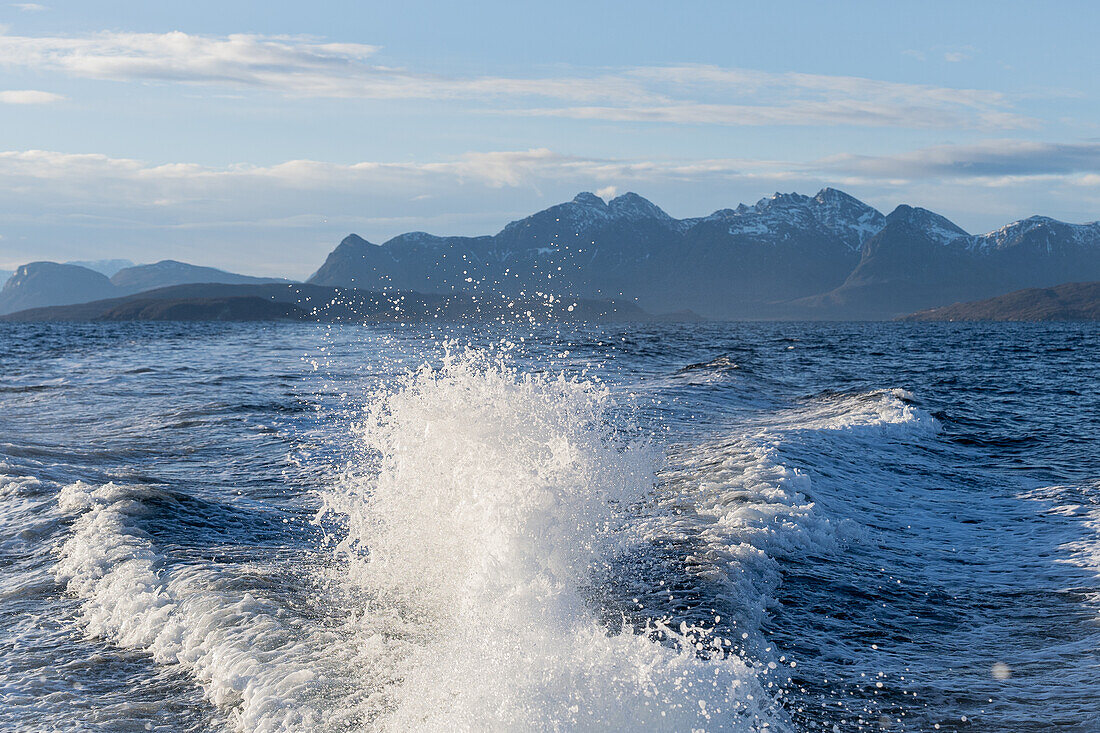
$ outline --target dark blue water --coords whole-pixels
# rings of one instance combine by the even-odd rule
[[[685,730],[1100,730],[1100,579],[1100,327],[1094,324],[715,324],[498,330],[461,327],[398,330],[305,325],[51,324],[0,326],[0,728],[15,730]]]

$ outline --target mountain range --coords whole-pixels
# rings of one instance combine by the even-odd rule
[[[901,205],[887,216],[842,191],[827,187],[813,196],[777,193],[752,205],[720,210],[703,218],[675,219],[641,196],[630,192],[606,202],[590,192],[509,224],[492,237],[441,237],[419,232],[403,234],[377,246],[353,234],[344,239],[308,283],[374,289],[391,287],[429,292],[495,290],[510,294],[538,292],[633,299],[643,308],[655,312],[689,309],[711,318],[888,319],[926,307],[987,297],[1026,287],[1045,287],[1073,280],[1100,279],[1100,223],[1074,225],[1039,216],[1015,222],[988,234],[972,235],[947,219],[926,209]]]
[[[841,191],[826,187],[813,196],[777,193],[754,204],[719,210],[705,217],[676,219],[634,192],[606,200],[589,192],[511,223],[495,234],[475,237],[406,233],[378,245],[352,234],[343,239],[307,283],[328,287],[435,294],[498,294],[512,298],[563,297],[631,301],[650,313],[689,311],[715,319],[889,319],[923,309],[990,297],[1025,288],[1045,288],[1068,282],[1100,280],[1100,223],[1070,224],[1038,215],[974,236],[941,215],[903,204],[887,215]],[[120,269],[110,277],[74,264],[34,263],[20,267],[0,292],[0,314],[28,308],[115,298],[165,286],[192,283],[254,284],[273,281],[168,261]]]

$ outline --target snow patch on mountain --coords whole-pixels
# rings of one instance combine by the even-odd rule
[[[1009,224],[991,232],[973,237],[968,248],[978,252],[988,252],[1007,249],[1012,247],[1030,245],[1051,252],[1060,242],[1071,241],[1078,246],[1100,246],[1100,221],[1083,224],[1069,224],[1049,217],[1033,216]]]
[[[706,217],[683,220],[689,228],[703,222],[721,222],[727,225],[729,235],[737,237],[751,237],[758,240],[777,242],[787,238],[794,231],[820,232],[839,239],[852,251],[858,251],[866,241],[879,232],[885,224],[885,218],[880,212],[849,195],[835,189],[825,188],[812,197],[793,193],[777,193],[761,199],[753,206],[741,204],[735,209],[721,209]]]

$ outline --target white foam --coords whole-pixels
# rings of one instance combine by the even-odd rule
[[[441,369],[424,368],[393,392],[379,396],[361,428],[367,456],[327,498],[329,511],[346,518],[350,577],[373,602],[361,620],[363,635],[379,648],[378,657],[396,660],[386,708],[376,722],[384,730],[751,730],[778,723],[755,675],[741,658],[713,649],[696,650],[681,634],[667,632],[663,644],[652,629],[604,628],[582,593],[593,571],[612,561],[625,539],[631,506],[652,496],[655,477],[651,451],[619,441],[608,426],[608,392],[588,382],[523,374],[471,355],[447,359]]]
[[[822,449],[842,458],[859,442],[873,443],[933,434],[940,429],[933,417],[910,404],[915,396],[903,390],[883,390],[874,392],[828,395],[785,409],[764,411],[727,429],[725,437],[673,448],[661,478],[668,490],[660,502],[678,510],[658,513],[644,524],[644,537],[653,542],[671,539],[694,549],[685,562],[685,571],[718,587],[725,603],[738,609],[742,627],[757,633],[781,580],[781,562],[830,554],[842,543],[861,535],[861,528],[846,518],[823,511],[814,497],[822,492],[807,473],[787,464],[786,455],[799,453],[808,440],[818,460]],[[749,640],[766,643],[762,636]]]
[[[915,395],[903,389],[888,389],[862,393],[844,393],[820,396],[789,409],[776,411],[763,417],[759,424],[766,426],[777,426],[789,432],[794,430],[838,433],[871,439],[934,435],[940,431],[940,425],[931,415],[912,404]]]
[[[140,524],[150,513],[146,501],[167,498],[154,489],[107,484],[97,487],[80,482],[64,487],[58,500],[62,510],[76,516],[71,537],[61,546],[54,576],[82,601],[82,620],[89,634],[104,637],[123,647],[147,651],[159,664],[178,665],[193,674],[213,703],[226,709],[237,729],[251,731],[318,729],[341,718],[341,711],[326,711],[323,699],[334,682],[335,668],[348,662],[351,650],[333,636],[303,624],[274,603],[240,588],[239,576],[221,572],[203,562],[169,567]]]
[[[1057,547],[1066,555],[1057,559],[1056,563],[1082,568],[1100,580],[1100,507],[1096,507],[1095,498],[1100,487],[1100,481],[1079,485],[1055,485],[1039,487],[1020,493],[1020,498],[1041,502],[1046,505],[1043,514],[1071,518],[1081,523],[1072,537]],[[1090,603],[1100,617],[1100,590],[1085,590]],[[1082,527],[1084,531],[1083,536],[1078,535]]]
[[[784,718],[754,670],[723,641],[698,629],[608,623],[585,591],[595,576],[640,541],[691,533],[696,553],[686,560],[688,572],[725,587],[725,597],[756,627],[780,578],[778,559],[829,549],[832,525],[815,511],[808,477],[782,464],[777,453],[784,431],[935,430],[934,422],[893,392],[842,396],[798,406],[736,436],[674,451],[657,487],[657,457],[651,448],[621,438],[612,428],[609,390],[593,382],[522,373],[468,352],[445,358],[441,369],[424,368],[375,398],[358,432],[363,454],[324,497],[326,521],[342,521],[342,592],[356,611],[347,621],[335,597],[320,601],[324,624],[310,621],[256,592],[242,589],[240,568],[168,560],[145,529],[153,504],[173,501],[153,488],[76,483],[62,489],[58,504],[64,514],[75,517],[70,538],[61,546],[54,576],[82,601],[82,621],[88,632],[189,671],[240,731],[359,729],[374,730],[752,730],[784,727]],[[664,510],[679,502],[694,507],[690,515]],[[659,507],[640,520],[640,504]]]
[[[749,631],[758,631],[772,596],[781,581],[779,560],[826,553],[835,546],[836,539],[832,523],[815,509],[815,504],[808,496],[812,485],[808,476],[783,464],[778,457],[774,436],[752,433],[675,449],[663,478],[672,492],[664,501],[686,507],[677,522],[667,515],[655,517],[649,531],[654,538],[661,535],[692,540],[695,551],[687,560],[687,571],[720,587],[725,604],[735,606]]]

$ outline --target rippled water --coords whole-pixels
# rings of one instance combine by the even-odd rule
[[[721,324],[528,329],[380,329],[305,325],[57,324],[0,326],[0,728],[16,730],[876,730],[1100,730],[1100,579],[1100,328],[1095,325],[821,324]]]

